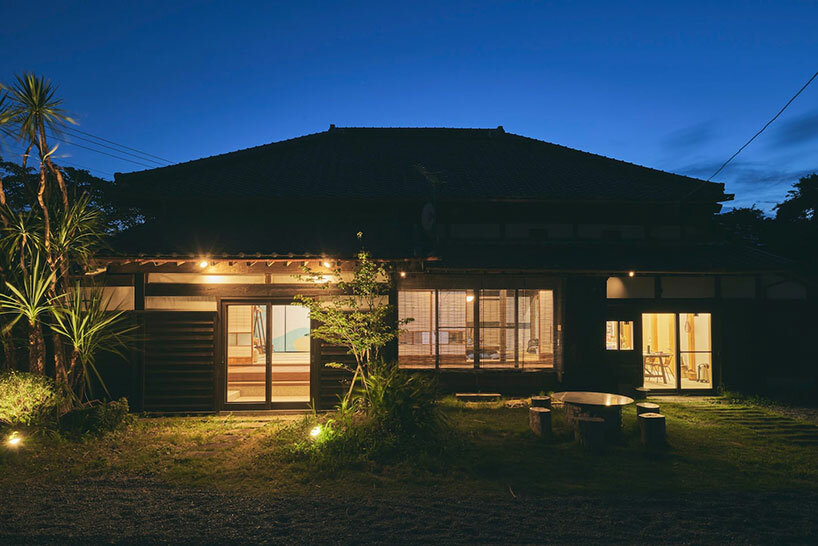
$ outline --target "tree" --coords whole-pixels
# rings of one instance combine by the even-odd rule
[[[813,174],[800,179],[787,194],[787,198],[781,203],[775,205],[776,215],[776,220],[784,222],[810,222],[818,224],[818,174]]]
[[[311,330],[312,337],[343,346],[354,356],[356,364],[354,370],[339,363],[329,363],[328,366],[346,369],[353,374],[351,385],[343,400],[344,405],[349,402],[357,381],[361,381],[368,395],[367,376],[369,364],[380,357],[381,349],[400,334],[400,329],[408,320],[395,324],[392,320],[395,308],[387,302],[392,279],[385,265],[372,260],[368,252],[362,250],[358,252],[352,278],[345,282],[340,266],[331,269],[329,274],[304,266],[302,275],[296,276],[301,280],[318,284],[324,289],[336,288],[338,292],[324,298],[319,298],[300,295],[295,297],[296,303],[309,308],[311,318],[319,324]],[[362,239],[362,234],[358,233],[358,238]]]

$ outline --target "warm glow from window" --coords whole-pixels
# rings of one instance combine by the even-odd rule
[[[634,325],[633,321],[606,321],[606,350],[633,350],[634,346]]]

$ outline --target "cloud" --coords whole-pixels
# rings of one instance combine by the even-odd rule
[[[761,209],[770,210],[773,204],[783,201],[788,190],[801,178],[818,171],[818,164],[814,168],[800,169],[780,168],[769,163],[734,160],[719,175],[715,181],[725,183],[725,192],[735,194],[735,200],[728,203],[730,208],[758,204]],[[703,161],[688,165],[673,170],[673,172],[703,179],[709,177],[722,163],[712,161]]]
[[[662,144],[666,149],[675,153],[682,153],[696,149],[702,149],[704,145],[713,140],[715,133],[715,124],[711,121],[706,121],[674,131],[669,134],[663,139]]]
[[[786,122],[782,122],[775,129],[771,138],[770,145],[775,148],[780,148],[796,146],[816,140],[818,140],[818,111],[812,111]]]

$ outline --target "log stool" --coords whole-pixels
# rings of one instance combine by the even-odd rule
[[[531,407],[538,407],[551,409],[551,396],[532,396],[531,399]]]
[[[636,408],[637,416],[646,413],[660,413],[660,406],[657,404],[649,402],[641,402],[636,404]]]
[[[605,444],[605,435],[606,431],[605,420],[599,417],[579,416],[575,418],[575,440],[585,448],[591,451],[601,451]]]
[[[531,429],[535,435],[540,436],[546,439],[550,439],[552,430],[551,421],[551,410],[543,407],[531,407],[529,411],[529,424]]]
[[[651,448],[663,447],[666,443],[666,437],[665,416],[658,413],[643,413],[637,416],[641,435],[641,441],[644,446]]]
[[[644,400],[646,399],[650,389],[646,387],[636,387],[634,390],[634,399],[639,400]]]

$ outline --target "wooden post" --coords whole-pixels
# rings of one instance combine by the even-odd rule
[[[535,407],[542,408],[546,408],[551,409],[551,400],[550,396],[532,396],[530,405],[533,409]]]
[[[644,446],[651,448],[663,447],[666,443],[666,439],[665,416],[658,413],[641,413],[637,418],[639,424],[641,436],[641,441]]]
[[[640,402],[636,404],[636,411],[638,416],[644,413],[660,413],[660,406],[657,404],[649,402]]]
[[[597,417],[580,416],[576,418],[575,438],[582,446],[591,451],[600,451],[604,448],[605,442],[605,420],[601,418]]]
[[[529,422],[531,430],[538,436],[540,436],[546,439],[550,439],[552,430],[551,423],[551,409],[540,407],[531,407],[529,411]]]

